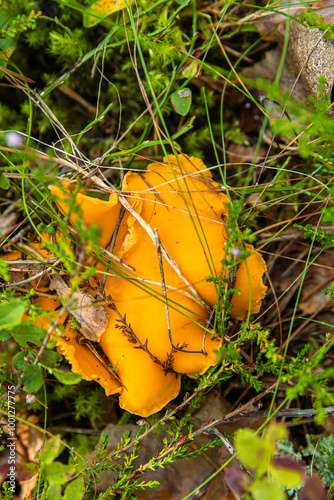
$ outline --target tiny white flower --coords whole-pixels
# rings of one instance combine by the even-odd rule
[[[239,257],[241,255],[241,251],[240,248],[231,248],[230,252],[232,256],[237,257]]]
[[[17,148],[18,148],[23,145],[24,140],[22,136],[16,132],[13,131],[6,134],[5,138],[7,143],[10,147]]]

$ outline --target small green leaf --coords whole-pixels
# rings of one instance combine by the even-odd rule
[[[12,335],[8,332],[4,331],[0,331],[0,341],[4,341],[8,340],[11,336]]]
[[[264,438],[266,441],[274,446],[276,445],[277,441],[287,438],[288,433],[286,428],[282,425],[278,424],[274,425],[270,425],[268,426],[265,434],[265,438]]]
[[[240,32],[254,32],[258,33],[258,28],[255,26],[248,24],[250,25],[246,25],[240,26],[239,27]]]
[[[270,471],[273,479],[275,479],[278,484],[285,488],[293,489],[301,487],[304,483],[305,474],[305,470],[303,466],[298,462],[290,457],[283,456],[281,457],[275,457],[273,460]]]
[[[191,105],[192,99],[192,93],[190,89],[185,88],[179,90],[175,92],[171,95],[171,102],[174,109],[177,113],[183,116],[185,116],[189,111]]]
[[[25,369],[27,365],[31,364],[30,362],[25,359],[27,357],[28,353],[23,351],[20,351],[20,352],[16,354],[13,360],[13,364],[15,369],[19,371],[23,370]]]
[[[279,486],[274,482],[270,481],[266,478],[262,478],[261,480],[254,481],[250,488],[251,493],[254,500],[287,500],[287,496]]]
[[[10,181],[9,180],[4,174],[0,174],[0,188],[3,189],[8,189],[10,185]]]
[[[186,78],[191,78],[195,77],[198,73],[199,72],[199,68],[200,62],[196,60],[194,60],[189,63],[186,63],[182,68],[182,75]]]
[[[52,370],[52,374],[56,377],[55,378],[65,385],[74,385],[79,383],[82,379],[81,375],[76,374],[70,371],[64,371],[56,368]]]
[[[83,498],[85,491],[84,481],[83,477],[79,477],[67,485],[64,493],[63,500],[80,500]]]
[[[47,487],[46,500],[59,500],[61,497],[61,486],[58,484]]]
[[[48,440],[45,446],[41,452],[39,454],[40,460],[43,465],[45,465],[52,464],[61,452],[63,448],[60,435],[56,435]]]
[[[2,259],[0,259],[0,275],[5,281],[9,281],[10,279],[9,270],[9,266],[8,262],[7,262]]]
[[[10,329],[16,325],[20,323],[21,317],[23,316],[26,306],[24,302],[13,302],[7,303],[0,304],[0,330],[6,329]]]
[[[75,465],[67,465],[56,461],[52,463],[48,464],[43,467],[43,475],[45,480],[51,485],[61,485],[67,482],[71,478],[75,471]]]
[[[12,38],[1,38],[0,41],[0,49],[1,53],[5,56],[0,59],[2,67],[6,67],[9,60],[16,47],[17,40],[17,36]],[[2,77],[4,72],[0,71],[0,77]],[[1,15],[0,17],[0,24],[2,24]]]
[[[54,235],[56,232],[55,228],[54,227],[50,225],[46,225],[42,223],[39,223],[37,227],[37,228],[40,232],[44,232],[50,234],[50,235]]]
[[[52,368],[54,367],[61,361],[62,357],[57,351],[44,350],[40,358],[40,364],[47,368]]]
[[[24,347],[28,347],[27,342],[40,346],[41,344],[41,340],[45,337],[46,333],[45,329],[28,321],[23,321],[18,325],[12,328],[12,335],[14,339],[20,346]]]
[[[334,37],[332,30],[328,30],[328,26],[324,20],[324,18],[315,12],[310,10],[309,12],[301,12],[300,17],[301,22],[307,24],[312,28],[314,27],[319,29],[323,32],[324,36],[328,39],[333,39]]]
[[[243,465],[247,468],[254,470],[259,474],[265,473],[269,466],[275,448],[267,441],[261,439],[250,429],[246,428],[237,433],[235,441],[235,447],[239,454],[239,458]]]
[[[43,378],[42,371],[41,367],[37,365],[32,365],[30,364],[24,368],[24,374],[21,380],[23,384],[23,389],[25,392],[32,393],[37,391],[41,386],[43,382]]]

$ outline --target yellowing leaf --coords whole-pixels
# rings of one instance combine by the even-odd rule
[[[277,484],[273,482],[268,480],[267,478],[264,478],[260,481],[254,481],[250,488],[251,492],[253,496],[254,500],[286,500],[287,498],[286,494],[282,490]]]
[[[288,433],[286,428],[282,425],[277,424],[279,425],[269,425],[266,431],[265,436],[265,440],[266,440],[273,445],[275,445],[277,441],[282,440],[286,438]]]
[[[63,445],[62,446],[60,435],[55,435],[55,436],[48,440],[43,450],[44,451],[41,451],[39,455],[40,455],[41,462],[46,465],[46,464],[50,464],[54,462],[54,461],[62,451]]]
[[[84,11],[83,20],[83,24],[87,27],[91,27],[97,24],[102,20],[109,15],[122,9],[126,8],[127,4],[131,3],[133,0],[99,0],[90,6]]]
[[[305,473],[305,469],[302,464],[298,462],[290,457],[281,456],[283,457],[275,457],[272,463],[271,470],[271,475],[274,480],[284,488],[296,488],[301,487],[304,483]]]
[[[257,475],[261,475],[267,471],[275,448],[265,439],[261,439],[250,429],[246,428],[241,430],[236,436],[235,445],[237,451],[241,462],[245,467],[256,471]]]

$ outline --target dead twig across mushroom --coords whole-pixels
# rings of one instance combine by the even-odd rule
[[[166,258],[167,261],[185,284],[193,296],[193,299],[200,305],[208,312],[212,311],[211,310],[210,306],[206,303],[193,286],[183,274],[175,261],[169,254],[166,248],[161,244],[160,247],[162,255]],[[128,210],[139,223],[147,233],[151,239],[154,245],[155,243],[155,237],[154,233],[151,228],[126,199],[124,196],[119,195],[119,199],[121,204]]]
[[[91,341],[80,334],[77,335],[76,341],[90,351],[94,356],[103,366],[110,374],[111,376],[121,383],[121,381],[118,376],[116,372],[116,370],[110,368],[110,367],[94,346]]]
[[[112,254],[116,240],[119,229],[123,218],[125,213],[125,211],[124,207],[122,207],[120,213],[116,226],[112,234],[109,242],[107,246],[109,246],[109,252]],[[104,289],[107,276],[108,275],[104,274],[101,284],[101,290],[103,290]],[[109,270],[106,266],[105,271]],[[119,258],[120,263],[123,262]],[[122,264],[125,265],[124,261]]]
[[[201,351],[193,351],[185,350],[184,348],[175,346],[173,342],[171,330],[168,303],[166,288],[164,275],[163,264],[161,253],[161,243],[159,237],[158,229],[156,228],[154,229],[155,239],[155,245],[157,249],[160,270],[161,276],[161,283],[163,292],[165,308],[166,317],[168,334],[172,348],[172,350],[177,351],[181,351],[187,353],[201,353],[204,357],[208,355],[205,350]]]
[[[117,309],[114,303],[109,302],[109,307],[117,313],[119,317],[118,322],[120,323],[115,325],[115,327],[121,329],[123,334],[124,334],[129,342],[138,345],[133,348],[137,349],[141,349],[148,354],[151,359],[157,364],[163,368],[165,373],[175,373],[172,367],[174,359],[173,358],[173,354],[178,350],[182,350],[186,345],[184,344],[180,347],[174,347],[173,345],[171,352],[167,356],[166,361],[162,362],[148,350],[148,339],[146,339],[144,344],[142,343],[126,320],[126,315],[123,317]]]

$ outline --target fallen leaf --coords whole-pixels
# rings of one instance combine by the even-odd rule
[[[295,66],[296,79],[300,72],[300,77],[308,91],[308,93],[317,98],[320,92],[319,85],[319,81],[320,77],[325,77],[326,81],[323,90],[328,96],[328,104],[331,104],[331,95],[334,79],[334,46],[321,30],[305,26],[298,22],[291,20],[289,27],[289,45],[288,47],[289,53],[287,57],[292,58],[292,62]],[[285,33],[285,28],[281,24],[278,30],[283,37]]]
[[[270,9],[261,11],[260,13],[252,17],[250,21],[253,25],[255,25],[261,35],[265,35],[270,31],[286,20],[287,16],[291,17],[297,17],[301,12],[310,11],[310,9],[314,9],[318,15],[320,15],[328,25],[332,24],[334,21],[333,2],[331,0],[327,1],[323,1],[296,3],[297,4],[289,3],[288,6],[286,1],[278,2],[273,2],[271,5],[275,7],[272,11],[269,4],[266,6]]]
[[[0,242],[2,242],[4,237],[10,234],[10,232],[14,230],[18,221],[19,217],[17,213],[12,213],[8,214],[4,213],[0,215]]]
[[[128,0],[128,2],[125,0],[98,0],[87,8],[86,9],[83,14],[83,23],[85,27],[92,27],[100,22],[106,17],[118,11],[126,8],[127,4],[131,3],[134,0]]]
[[[327,105],[331,104],[331,96],[334,80],[334,46],[319,29],[306,26],[299,22],[291,20],[289,24],[289,41],[283,69],[279,84],[281,93],[288,91],[296,101],[307,101],[311,94],[314,98],[318,98],[321,90],[327,96]],[[265,79],[270,84],[274,82],[281,59],[283,44],[287,27],[285,23],[281,23],[273,35],[278,44],[277,48],[266,53],[263,60],[241,71],[241,76],[255,80],[259,78]],[[273,109],[269,112],[277,117],[281,117],[282,109]],[[319,84],[320,77],[325,77],[325,82],[322,90]],[[331,109],[327,112],[331,115],[334,113]]]
[[[76,303],[67,310],[76,318],[80,325],[82,334],[88,339],[95,342],[99,342],[101,336],[105,331],[108,324],[108,314],[103,306],[94,304],[96,301],[93,296],[79,288],[77,288],[73,293],[70,288],[60,276],[55,276],[51,279],[50,286],[50,290],[56,290],[57,294],[62,301],[70,298],[70,303]]]

